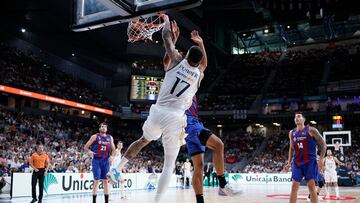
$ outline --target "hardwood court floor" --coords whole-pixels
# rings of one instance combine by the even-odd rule
[[[205,203],[246,203],[250,202],[259,203],[277,203],[288,202],[288,195],[290,191],[290,186],[284,185],[245,185],[239,188],[242,190],[242,194],[234,197],[229,197],[217,196],[217,188],[208,187],[204,188]],[[154,201],[155,191],[137,190],[135,191],[126,191],[127,199],[124,200],[120,199],[120,192],[112,193],[110,197],[110,202],[115,203],[153,203]],[[192,188],[188,189],[183,189],[169,188],[163,200],[164,203],[196,203],[196,202]],[[66,195],[48,196],[44,198],[43,203],[92,203],[92,196],[88,194],[82,194],[80,195]],[[348,199],[349,200],[322,200],[319,202],[330,203],[360,203],[360,187],[340,187],[340,196]],[[0,196],[0,203],[29,203],[32,198],[17,198],[11,199],[4,194]],[[299,191],[298,202],[307,202],[305,198],[307,194],[307,188],[302,186]],[[103,195],[99,194],[97,199],[97,203],[104,203]],[[322,191],[321,195],[323,195],[325,191]]]

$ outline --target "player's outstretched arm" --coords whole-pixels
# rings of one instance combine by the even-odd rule
[[[51,163],[50,165],[50,158],[48,155],[48,159],[45,160],[45,167],[46,165],[44,176],[46,176],[50,167]]]
[[[34,165],[33,158],[33,154],[29,159],[29,165],[33,168],[35,172],[38,172],[38,170]]]
[[[93,154],[91,150],[90,152],[90,147],[92,144],[96,139],[96,134],[95,134],[91,136],[87,143],[86,143],[84,147],[84,151],[87,152],[91,157]]]
[[[199,65],[199,68],[201,72],[204,72],[208,64],[207,58],[206,51],[203,41],[203,40],[200,36],[198,32],[198,31],[195,30],[191,32],[191,39],[199,46],[203,53],[203,56],[201,61]]]
[[[116,155],[116,147],[115,146],[113,137],[111,135],[111,154],[109,159],[110,163],[110,166],[113,165],[113,161]]]
[[[172,31],[172,40],[174,45],[176,45],[176,43],[180,34],[180,31],[178,26],[177,25],[176,21],[172,21],[171,23]],[[171,61],[169,56],[166,52],[165,55],[163,59],[163,66],[165,71],[167,70],[170,65]]]
[[[164,22],[164,26],[162,32],[162,37],[163,39],[166,52],[167,56],[168,55],[171,62],[170,63],[166,68],[164,66],[165,71],[166,71],[170,70],[173,66],[181,61],[181,55],[175,48],[175,46],[172,40],[172,34],[170,21],[168,16],[164,14],[163,16]]]
[[[334,158],[334,159],[334,160],[338,165],[343,166],[345,164],[341,162],[335,157]]]
[[[319,132],[316,128],[312,127],[310,127],[310,133],[313,138],[314,136],[314,138],[319,145],[320,143],[320,158],[324,158],[325,157],[326,149],[326,144],[324,140]]]
[[[113,137],[111,135],[111,156],[114,157],[116,156],[116,147],[115,146]]]
[[[288,158],[288,162],[286,166],[285,164],[284,171],[287,172],[288,172],[291,166],[293,156],[294,150],[292,143],[292,131],[290,131],[289,134],[289,142],[290,140],[289,147]]]
[[[324,159],[326,150],[326,144],[324,140],[319,132],[316,128],[312,127],[310,127],[309,131],[311,136],[314,137],[314,138],[319,145],[320,143],[320,155],[319,159],[318,164],[321,168],[321,170],[323,169],[324,165],[321,163],[324,163]]]

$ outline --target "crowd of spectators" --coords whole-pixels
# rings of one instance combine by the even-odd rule
[[[45,147],[45,151],[51,159],[51,163],[50,172],[91,172],[91,165],[92,157],[89,157],[83,150],[83,146],[93,133],[97,132],[98,126],[89,119],[89,122],[75,122],[68,120],[62,120],[52,116],[36,115],[27,115],[22,112],[17,112],[5,109],[0,107],[0,176],[5,175],[10,175],[11,171],[26,172],[32,171],[28,163],[31,153],[35,151],[35,146],[39,143],[43,143]],[[162,168],[162,150],[159,150],[160,143],[156,142],[150,145],[141,153],[137,157],[132,163],[127,166],[124,170],[128,172],[137,172],[150,169],[154,172],[161,172]],[[124,146],[129,146],[129,144],[141,135],[141,131],[128,129],[128,131],[126,127],[114,132],[114,140],[120,139],[124,142]]]
[[[6,176],[11,174],[11,172],[31,172],[32,170],[28,163],[28,160],[38,142],[44,143],[46,152],[51,158],[50,165],[51,163],[50,172],[66,173],[83,172],[91,172],[91,164],[92,158],[87,155],[83,150],[84,145],[91,135],[97,131],[98,125],[94,121],[84,122],[73,122],[69,120],[62,120],[54,116],[32,115],[5,109],[0,106],[0,176]],[[281,172],[286,162],[288,154],[287,152],[289,143],[286,133],[278,133],[266,138],[262,133],[248,133],[239,130],[235,131],[224,131],[221,137],[224,143],[225,147],[224,157],[227,164],[234,164],[245,158],[251,162],[240,172],[249,173],[277,173]],[[163,152],[160,141],[152,143],[140,152],[133,161],[126,165],[123,172],[149,172],[160,173],[162,169]],[[344,152],[346,167],[350,175],[356,176],[360,174],[359,168],[360,164],[360,129],[354,129],[352,132],[352,147],[344,147]],[[136,139],[141,136],[141,129],[124,125],[120,129],[114,130],[113,135],[115,140],[121,139],[124,143],[125,148]],[[267,144],[265,148],[257,157],[252,157],[253,154],[265,140]],[[183,149],[178,159],[181,161],[188,157],[185,150]]]
[[[223,143],[224,141],[225,149],[225,162],[229,164],[233,164],[240,161],[244,158],[249,158],[255,150],[259,147],[262,142],[264,138],[263,134],[259,133],[251,133],[240,131],[235,131],[233,132],[224,132],[224,136],[222,138]]]
[[[202,84],[202,88],[215,82],[214,86],[211,91],[206,94],[202,97],[198,97],[199,103],[199,110],[207,111],[211,111],[215,110],[219,111],[234,110],[240,110],[249,109],[256,97],[260,92],[265,83],[266,79],[272,68],[274,68],[278,61],[281,54],[280,52],[261,52],[261,53],[241,55],[239,56],[235,56],[233,64],[225,70],[223,74],[215,71],[211,71],[210,74],[206,74],[205,80]],[[215,77],[218,74],[220,74],[219,78]]]
[[[324,63],[327,57],[324,51],[320,49],[309,49],[311,50],[292,51],[288,51],[283,59],[280,64],[275,77],[269,88],[267,96],[270,97],[277,97],[280,95],[286,95],[287,97],[303,95],[316,95],[318,91],[317,87],[319,86],[321,81],[324,68]]]
[[[360,43],[353,43],[355,44],[350,44],[346,45],[338,46],[331,56],[331,62],[332,62],[331,66],[331,70],[329,76],[329,81],[339,81],[344,80],[359,79],[360,77],[360,71],[358,67],[359,67],[360,63]]]
[[[135,113],[140,114],[142,112],[149,112],[150,110],[151,104],[149,103],[135,103],[131,104],[131,111]]]
[[[218,80],[212,92],[223,95],[231,95],[244,94],[248,95],[260,93],[262,87],[264,86],[266,79],[272,68],[274,68],[278,61],[281,54],[280,52],[262,52],[255,54],[248,54],[239,56],[235,61]]]
[[[0,53],[2,57],[0,59],[0,78],[1,84],[26,90],[44,94],[82,103],[101,107],[116,110],[117,107],[106,98],[100,90],[91,88],[89,84],[84,81],[76,79],[50,66],[43,63],[30,54],[25,54],[20,51],[10,47],[3,43],[0,43]]]
[[[251,96],[241,95],[210,95],[208,94],[198,98],[198,106],[200,111],[214,111],[214,110],[218,111],[239,110],[245,110],[249,109],[251,105],[255,98],[255,96],[249,95]]]
[[[288,135],[281,133],[277,134],[271,135],[268,139],[266,148],[264,149],[262,153],[253,158],[250,162],[243,170],[244,173],[279,173],[283,168],[286,163],[288,157],[288,153],[286,153],[289,145]]]
[[[9,175],[13,172],[31,172],[32,170],[28,162],[31,153],[35,152],[35,148],[38,143],[43,143],[45,147],[45,151],[51,159],[50,164],[50,172],[91,172],[91,165],[92,157],[90,157],[84,152],[83,147],[92,134],[97,132],[98,124],[89,118],[86,122],[79,121],[75,122],[69,119],[64,120],[54,115],[32,115],[6,109],[0,106],[0,176],[5,175]],[[239,161],[243,158],[248,157],[258,148],[264,138],[262,134],[253,134],[235,131],[237,132],[225,132],[222,139],[225,145],[225,157],[227,163],[235,163]],[[162,171],[163,149],[162,151],[161,142],[157,141],[144,148],[136,157],[133,161],[126,165],[123,172],[153,172],[157,173]],[[124,150],[136,139],[141,136],[141,128],[130,127],[125,124],[119,129],[113,130],[112,134],[115,140],[121,140],[124,144]],[[183,148],[178,158],[180,162],[189,157]]]
[[[321,82],[329,81],[327,82],[355,79],[360,79],[360,72],[358,68],[360,63],[359,59],[360,51],[360,43],[356,43],[342,44],[330,46],[323,48],[316,48],[288,51],[279,66],[276,77],[267,93],[267,97],[272,98],[276,97],[277,98],[285,95],[288,97],[293,97],[311,95],[317,95],[319,91],[318,87],[325,84]],[[330,67],[327,80],[326,74],[324,75],[324,67]]]
[[[360,128],[358,127],[351,129],[351,134],[352,138],[351,143],[351,147],[344,147],[343,152],[344,150],[345,162],[345,166],[349,173],[352,177],[360,176]]]
[[[281,173],[286,163],[287,163],[288,155],[289,140],[287,134],[283,133],[271,135],[268,139],[267,145],[263,152],[250,160],[249,164],[241,171],[244,173]],[[360,175],[360,135],[360,128],[351,129],[352,138],[351,142],[351,147],[344,147],[343,150],[344,160],[338,159],[345,163],[345,166],[340,166],[347,171],[348,175],[355,179],[355,177]],[[333,151],[334,155],[334,148],[330,147]]]

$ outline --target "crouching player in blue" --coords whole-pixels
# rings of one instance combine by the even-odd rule
[[[289,136],[290,141],[289,154],[288,164],[284,168],[286,172],[292,167],[292,184],[290,198],[290,203],[296,203],[297,199],[297,195],[301,181],[304,177],[307,182],[311,200],[312,203],[318,203],[318,197],[315,186],[315,183],[318,178],[319,170],[323,170],[323,164],[326,149],[326,145],[324,140],[321,136],[317,129],[309,126],[305,126],[305,118],[302,112],[296,112],[294,120],[297,127],[290,131]],[[316,145],[320,143],[320,156],[318,162],[317,160]]]
[[[186,111],[187,119],[187,126],[185,129],[187,135],[185,139],[186,141],[188,152],[192,159],[194,167],[193,178],[192,182],[196,195],[197,203],[204,203],[203,194],[203,177],[204,159],[204,155],[206,147],[212,150],[213,154],[213,161],[219,183],[220,188],[219,189],[218,194],[222,196],[233,196],[241,191],[236,191],[227,184],[224,174],[224,146],[222,141],[208,129],[203,126],[198,117],[198,110],[196,97],[193,98],[193,103],[189,110]]]
[[[92,163],[92,170],[94,178],[93,193],[93,203],[96,203],[96,199],[99,186],[99,181],[102,180],[103,188],[104,186],[104,191],[105,203],[109,203],[109,186],[107,180],[107,176],[106,176],[109,171],[110,165],[110,151],[114,157],[115,153],[115,147],[113,137],[107,133],[107,124],[101,123],[99,129],[99,133],[92,135],[91,137],[84,147],[85,152],[89,153],[89,156],[93,158]]]

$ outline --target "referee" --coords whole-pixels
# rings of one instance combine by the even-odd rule
[[[36,186],[38,179],[39,181],[39,199],[38,203],[42,203],[43,194],[44,182],[44,178],[46,175],[49,168],[49,159],[48,155],[44,153],[44,146],[41,144],[36,147],[37,151],[31,155],[30,161],[29,162],[30,166],[34,169],[32,176],[32,183],[31,181],[32,187],[32,199],[31,203],[35,203],[37,201],[36,196]]]

